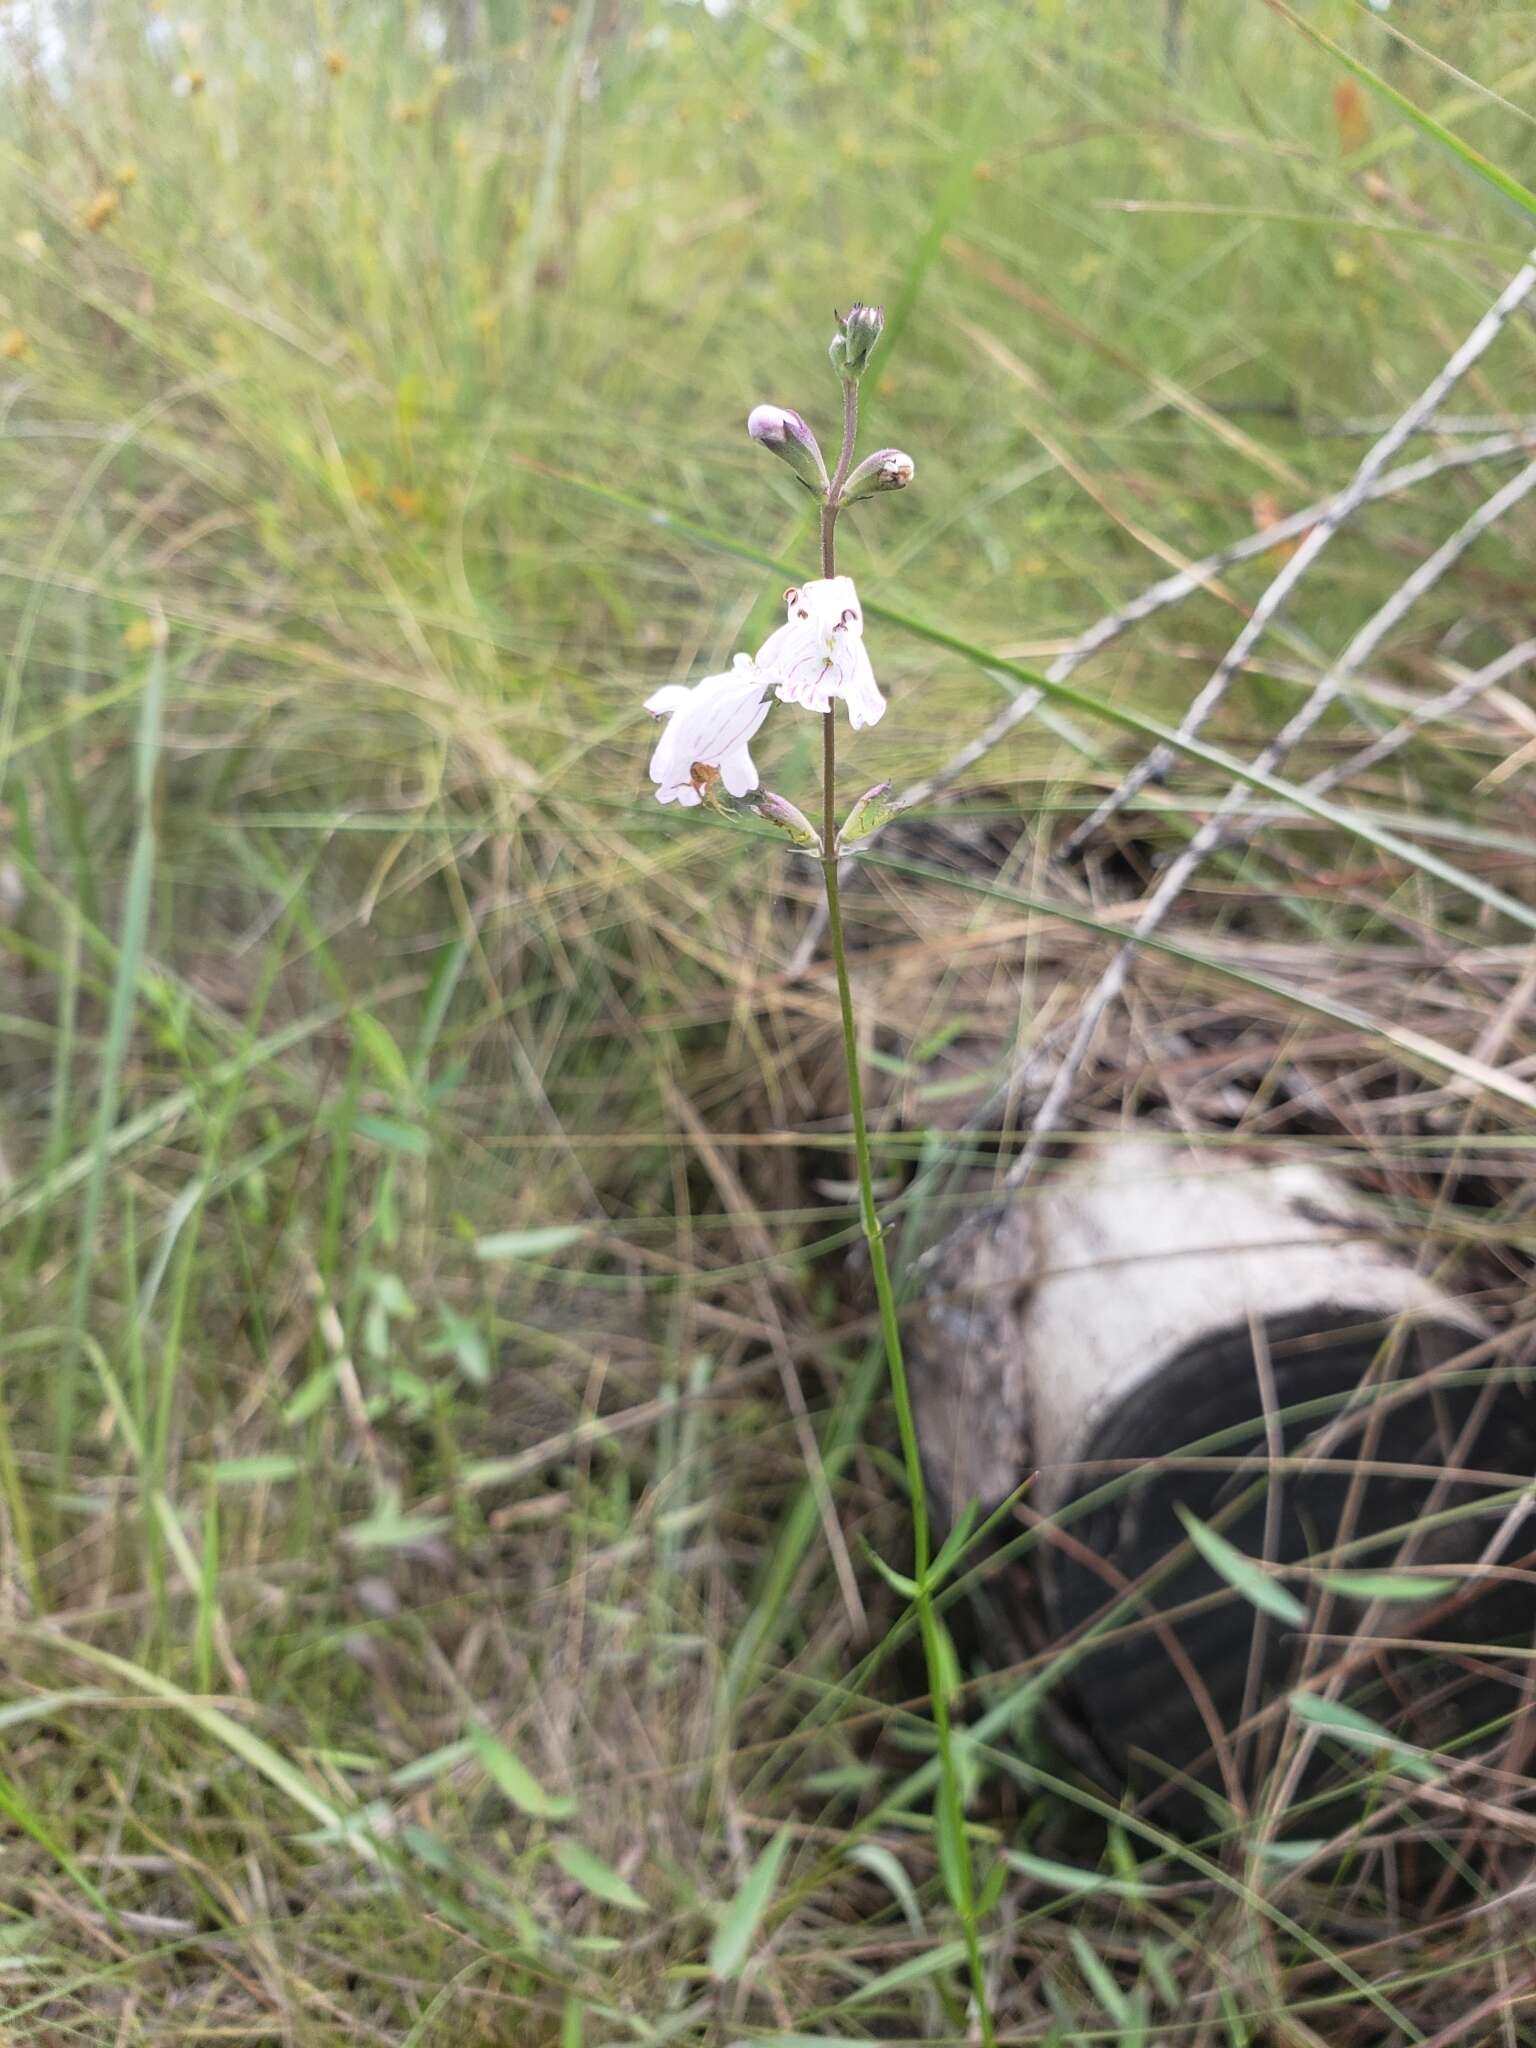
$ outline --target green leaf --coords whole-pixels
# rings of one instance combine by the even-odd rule
[[[1084,1896],[1141,1897],[1146,1895],[1146,1886],[1020,1851],[1004,1850],[1007,1864],[1021,1874],[1052,1889]]]
[[[979,1511],[977,1502],[971,1501],[965,1505],[931,1564],[928,1576],[930,1586],[936,1591],[964,1552],[976,1523]]]
[[[911,1957],[847,1995],[841,2003],[845,2006],[859,2004],[884,1995],[907,1984],[963,1965],[967,1959],[966,1943],[961,1940],[953,1940]]]
[[[1071,1946],[1088,1987],[1106,2015],[1123,2028],[1131,2024],[1133,2015],[1125,1994],[1103,1961],[1080,1930],[1073,1929],[1070,1936]]]
[[[451,1528],[451,1519],[445,1516],[410,1514],[386,1503],[378,1512],[343,1529],[341,1540],[355,1550],[407,1550],[420,1547]]]
[[[311,1373],[295,1392],[282,1411],[282,1420],[291,1426],[306,1421],[328,1401],[335,1389],[337,1373],[334,1363],[327,1363]]]
[[[217,1485],[276,1483],[293,1479],[299,1475],[301,1468],[299,1458],[289,1454],[258,1454],[253,1456],[216,1461],[210,1469],[210,1476]]]
[[[412,1760],[391,1773],[388,1782],[397,1789],[407,1789],[417,1784],[429,1782],[471,1758],[475,1753],[472,1741],[468,1738],[462,1738]]]
[[[491,1371],[490,1351],[482,1331],[473,1320],[444,1305],[438,1312],[439,1334],[426,1348],[426,1356],[434,1358],[450,1354],[463,1377],[475,1386],[484,1386],[489,1382]]]
[[[553,1845],[552,1853],[559,1866],[570,1879],[598,1899],[629,1912],[643,1913],[651,1911],[644,1898],[605,1862],[579,1842],[571,1839],[559,1839]]]
[[[408,1064],[388,1028],[366,1011],[355,1011],[350,1019],[353,1037],[386,1087],[399,1099],[409,1099],[414,1092]]]
[[[575,1801],[567,1797],[548,1794],[516,1755],[487,1731],[478,1729],[471,1731],[470,1740],[479,1761],[493,1783],[516,1809],[534,1819],[567,1819],[577,1810]]]
[[[1395,1736],[1362,1713],[1339,1702],[1297,1690],[1290,1695],[1289,1706],[1297,1718],[1374,1757],[1388,1759],[1404,1773],[1426,1783],[1439,1782],[1445,1774],[1417,1748]]]
[[[1441,1598],[1456,1590],[1458,1580],[1389,1572],[1339,1572],[1325,1571],[1317,1574],[1317,1581],[1329,1590],[1344,1597],[1362,1602],[1386,1601],[1421,1604],[1426,1601]]]
[[[1268,1572],[1180,1504],[1176,1504],[1176,1512],[1196,1551],[1215,1571],[1246,1598],[1255,1608],[1290,1626],[1305,1627],[1308,1613],[1300,1601],[1276,1580]]]
[[[869,1561],[885,1581],[906,1600],[915,1600],[919,1590],[916,1580],[900,1573],[882,1559],[872,1547],[866,1544],[864,1548]]]
[[[772,1839],[753,1866],[720,1923],[709,1949],[708,1964],[711,1975],[719,1982],[735,1982],[753,1948],[761,1921],[769,1906],[790,1841],[789,1831],[785,1828]]]
[[[426,1157],[431,1151],[431,1142],[428,1134],[419,1127],[388,1116],[361,1111],[351,1119],[351,1128],[356,1134],[395,1152],[416,1157]]]
[[[476,1240],[475,1253],[480,1260],[491,1263],[547,1256],[576,1242],[587,1234],[585,1225],[553,1225],[498,1233]]]
[[[914,1932],[920,1934],[924,1933],[924,1920],[914,1887],[903,1865],[890,1849],[878,1843],[863,1843],[848,1850],[849,1860],[869,1870],[889,1889]]]
[[[850,2037],[797,2033],[776,2033],[768,2035],[754,2035],[749,2041],[739,2040],[732,2043],[730,2048],[858,2048],[858,2043]]]

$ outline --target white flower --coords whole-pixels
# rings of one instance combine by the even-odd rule
[[[758,787],[759,777],[747,747],[771,709],[768,694],[771,681],[744,653],[736,656],[732,671],[706,678],[692,686],[665,684],[646,700],[646,709],[656,716],[667,716],[668,723],[652,755],[649,771],[659,801],[693,808],[703,802],[692,775],[695,763],[718,770],[726,791],[740,798]]]
[[[857,730],[879,721],[886,707],[863,642],[863,618],[852,578],[840,576],[815,580],[786,592],[787,623],[771,634],[757,655],[757,666],[771,677],[781,700],[824,714],[835,699],[846,701],[851,725]]]

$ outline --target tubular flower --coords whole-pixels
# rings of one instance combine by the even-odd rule
[[[759,779],[748,745],[768,715],[771,678],[744,654],[737,654],[732,671],[702,679],[696,686],[666,684],[646,700],[646,710],[669,720],[650,758],[649,772],[659,801],[692,808],[704,801],[694,775],[695,766],[715,771],[731,796],[741,797],[758,788]]]
[[[863,638],[863,619],[853,580],[845,575],[811,581],[786,592],[787,622],[772,633],[759,651],[756,665],[772,680],[780,700],[824,714],[838,698],[846,703],[851,726],[856,730],[875,724],[883,715],[887,704],[877,685]]]

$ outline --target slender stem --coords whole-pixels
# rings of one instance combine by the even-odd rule
[[[995,2040],[977,1924],[974,1884],[948,1706],[948,1666],[929,1576],[932,1556],[925,1483],[902,1345],[897,1307],[877,1208],[839,890],[835,788],[836,735],[834,706],[823,716],[823,872],[830,944],[837,980],[862,1229],[868,1248],[912,1517],[914,1601],[924,1653],[940,1769],[940,1843],[947,1836],[957,1854],[943,1861],[962,1925],[983,2048],[994,2048]],[[844,383],[844,431],[840,459],[822,512],[822,575],[835,575],[835,527],[842,489],[851,467],[857,431],[858,386],[852,380]]]
[[[831,481],[821,515],[822,576],[829,578],[835,574],[835,526],[841,503],[841,494],[851,470],[857,435],[858,415],[858,383],[849,379],[843,384],[844,402],[843,433],[839,459]]]

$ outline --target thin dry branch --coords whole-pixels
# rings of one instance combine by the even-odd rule
[[[1263,593],[1248,620],[1176,729],[1180,738],[1193,738],[1222,700],[1256,644],[1295,587],[1349,517],[1367,500],[1373,485],[1395,453],[1430,418],[1451,389],[1489,347],[1536,285],[1536,258],[1527,261],[1416,400],[1370,448],[1348,485],[1334,498]],[[1064,851],[1072,851],[1116,814],[1147,782],[1167,772],[1176,758],[1176,750],[1161,744],[1149,753],[1076,831]]]
[[[1208,587],[1224,570],[1309,532],[1343,493],[1312,503],[1270,526],[1254,530],[1173,575],[1160,579],[1118,610],[1099,619],[1054,660],[1044,673],[1049,683],[1065,682],[1085,660],[1148,618]],[[926,802],[953,784],[1032,713],[1045,693],[1037,689],[1022,691],[934,774],[910,785],[900,797],[904,808]],[[1376,478],[1365,499],[1370,502],[1400,494],[1453,469],[1518,453],[1529,444],[1522,435],[1503,434],[1411,462]]]
[[[1416,708],[1394,727],[1342,761],[1317,772],[1301,786],[1310,795],[1325,795],[1343,783],[1354,781],[1397,752],[1427,727],[1447,720],[1472,704],[1477,698],[1536,660],[1536,638],[1517,643],[1479,670],[1466,672],[1452,689]],[[1230,828],[1222,843],[1227,846],[1242,843],[1274,818],[1270,814]]]
[[[1086,999],[1071,1040],[1032,1122],[1029,1138],[1007,1177],[1009,1186],[1018,1186],[1032,1171],[1046,1142],[1056,1129],[1103,1016],[1122,993],[1138,944],[1156,931],[1206,856],[1226,842],[1231,816],[1251,800],[1248,783],[1233,782],[1214,811],[1166,871],[1124,945],[1117,952]],[[1480,506],[1367,620],[1279,734],[1260,751],[1252,765],[1255,772],[1270,776],[1311,730],[1384,637],[1506,511],[1536,487],[1536,465],[1528,465]]]

